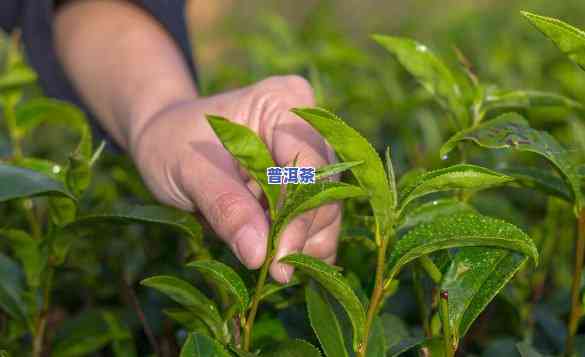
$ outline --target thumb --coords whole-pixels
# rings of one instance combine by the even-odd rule
[[[260,267],[265,259],[268,233],[268,221],[264,210],[258,200],[248,188],[240,174],[236,163],[229,154],[220,144],[210,143],[198,143],[191,157],[190,164],[182,165],[181,174],[184,189],[220,238],[226,242],[240,261],[250,269],[255,269]]]

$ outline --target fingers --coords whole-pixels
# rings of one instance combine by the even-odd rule
[[[183,165],[181,176],[184,187],[214,230],[231,248],[234,253],[244,265],[251,269],[255,269],[261,266],[265,258],[268,232],[268,223],[264,210],[257,199],[244,183],[232,158],[219,143],[199,144],[199,146],[192,154],[191,160],[184,161],[192,164]]]

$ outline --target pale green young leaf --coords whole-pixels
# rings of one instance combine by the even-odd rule
[[[423,87],[436,97],[437,101],[446,109],[452,111],[455,116],[458,123],[461,128],[467,127],[469,123],[469,116],[464,101],[461,89],[458,83],[452,73],[448,68],[428,47],[411,39],[390,36],[378,35],[373,35],[374,40],[395,56],[399,63],[420,82]]]
[[[44,251],[40,241],[36,240],[24,231],[12,229],[7,229],[3,230],[0,230],[0,237],[4,237],[8,239],[10,246],[14,252],[14,256],[20,261],[23,267],[28,285],[33,289],[39,287],[40,283],[41,275],[45,268],[47,263],[47,256],[46,251]]]
[[[199,333],[191,333],[188,337],[180,352],[180,357],[230,357],[230,355],[224,347],[217,341],[209,337]]]
[[[270,296],[279,292],[283,290],[300,284],[300,280],[294,276],[293,276],[288,283],[284,284],[266,283],[263,288],[260,296],[260,300],[263,300]]]
[[[489,303],[509,281],[528,259],[526,256],[507,249],[480,247],[466,247],[459,250],[454,257],[448,270],[444,275],[440,290],[448,292],[449,320],[455,337],[460,338],[464,336],[473,322]]]
[[[318,181],[329,177],[335,175],[339,174],[351,169],[353,167],[359,165],[363,163],[363,161],[354,161],[350,162],[344,162],[336,163],[324,166],[316,169],[315,174],[315,179]]]
[[[390,152],[390,147],[387,147],[385,154],[386,166],[388,178],[389,187],[392,197],[392,209],[395,210],[398,204],[398,190],[396,178],[394,169],[392,159]]]
[[[461,214],[457,215],[440,217],[429,223],[420,224],[411,230],[396,243],[389,257],[387,265],[389,277],[394,278],[404,265],[422,256],[427,255],[439,250],[459,247],[478,246],[503,248],[520,252],[533,259],[536,265],[538,261],[538,252],[531,238],[515,226],[504,221],[474,214]]]
[[[428,172],[423,174],[410,185],[402,190],[400,200],[400,204],[401,210],[414,200],[418,198],[432,193],[457,189],[468,189],[479,190],[496,186],[512,181],[512,177],[475,165],[465,164],[459,164],[453,166]]]
[[[360,340],[362,341],[364,332],[363,327],[365,323],[365,315],[364,308],[360,301],[349,284],[341,274],[334,268],[321,260],[302,254],[291,254],[281,259],[280,262],[292,265],[310,276],[321,284],[339,302],[346,312],[351,321],[353,333],[353,346],[354,350],[358,349]]]
[[[0,75],[0,91],[10,90],[25,86],[31,84],[35,82],[37,78],[36,73],[29,67],[22,64],[13,66],[6,72]]]
[[[240,312],[245,312],[250,302],[249,292],[244,282],[238,274],[230,267],[218,261],[212,260],[207,260],[203,261],[194,261],[187,264],[187,266],[196,269],[205,275],[223,289],[235,297],[238,302]]]
[[[309,343],[303,340],[296,339],[286,341],[280,344],[276,347],[262,354],[262,357],[321,357],[321,354],[318,349]]]
[[[583,206],[583,197],[576,165],[566,149],[558,143],[556,139],[546,132],[533,129],[523,117],[515,113],[507,113],[473,128],[462,131],[456,134],[447,141],[441,149],[441,156],[447,155],[460,141],[472,141],[482,147],[493,149],[510,149],[535,153],[544,157],[554,164],[571,188],[573,198],[577,208]]]
[[[584,110],[583,105],[580,103],[564,96],[554,93],[524,90],[516,90],[512,91],[498,91],[490,93],[486,96],[483,107],[484,111],[501,110],[511,111],[519,109],[528,109],[538,107],[563,107],[574,110]]]
[[[260,185],[266,197],[270,209],[271,217],[274,218],[276,214],[281,186],[268,184],[267,168],[276,166],[270,152],[258,135],[248,128],[244,126],[230,121],[221,117],[211,115],[207,115],[207,119],[212,128],[224,146],[247,171],[250,176]]]
[[[0,163],[0,202],[16,199],[38,196],[53,195],[68,197],[75,200],[73,194],[65,187],[63,183],[52,178],[35,171],[5,164]]]
[[[324,295],[325,293],[320,287],[313,283],[307,285],[305,289],[305,297],[309,319],[312,328],[320,343],[322,349],[326,357],[345,357],[349,356],[344,344],[343,335],[339,322],[333,309],[330,303]]]
[[[132,357],[137,355],[136,352],[134,341],[131,330],[125,324],[115,313],[105,311],[102,316],[112,337],[112,350],[115,357]]]
[[[345,199],[361,197],[366,196],[366,193],[359,187],[339,182],[321,181],[314,184],[304,185],[300,185],[292,194],[288,196],[277,216],[272,228],[272,234],[276,239],[273,245],[277,246],[280,234],[293,219],[303,213],[329,203]]]
[[[393,207],[392,197],[384,167],[378,154],[369,142],[355,130],[329,111],[319,108],[297,108],[292,111],[305,120],[321,134],[333,148],[339,157],[345,162],[360,161],[364,164],[351,167],[351,171],[360,185],[368,195],[376,222],[378,234],[384,237],[391,228],[393,217],[392,207]]]
[[[585,32],[562,21],[554,18],[539,15],[524,11],[521,13],[539,30],[547,37],[566,55],[581,68],[585,71]]]

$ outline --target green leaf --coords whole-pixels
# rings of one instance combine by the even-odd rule
[[[522,14],[538,29],[546,36],[555,43],[560,50],[585,71],[585,32],[562,21],[557,19],[538,15],[529,12],[523,11]]]
[[[173,300],[194,313],[204,322],[216,338],[224,338],[223,332],[221,331],[223,323],[218,311],[217,307],[214,302],[209,299],[193,286],[189,283],[181,279],[170,276],[162,276],[162,275],[145,279],[141,283],[142,285],[156,289],[166,295]]]
[[[506,249],[479,247],[466,247],[459,250],[454,257],[448,270],[444,275],[440,290],[448,292],[449,318],[453,333],[458,338],[464,336],[473,322],[489,303],[523,265],[527,261],[528,257]]]
[[[572,201],[571,189],[567,185],[564,180],[553,173],[538,168],[530,167],[516,167],[499,170],[503,173],[514,178],[514,182],[521,186],[538,190],[548,195],[553,195],[570,202]]]
[[[283,290],[300,284],[300,280],[293,276],[287,284],[279,284],[269,283],[265,284],[262,290],[262,292],[260,296],[260,300],[263,300],[272,295],[278,293],[278,292]]]
[[[136,356],[136,352],[132,333],[128,327],[114,313],[108,312],[104,312],[102,316],[108,328],[113,340],[112,343],[112,348],[115,357],[131,357]]]
[[[367,194],[359,187],[339,182],[321,181],[314,184],[306,185],[300,185],[292,194],[287,197],[285,202],[278,214],[272,228],[272,236],[277,239],[273,242],[274,246],[278,246],[278,239],[280,234],[289,223],[296,217],[303,213],[329,203],[345,199],[362,197]]]
[[[426,46],[408,38],[404,38],[380,35],[374,35],[373,39],[383,47],[394,55],[403,67],[418,80],[425,89],[435,96],[438,101],[444,108],[453,112],[460,127],[463,128],[467,127],[469,122],[469,116],[463,98],[461,89],[454,76],[444,63]]]
[[[114,339],[106,324],[101,313],[97,311],[90,310],[83,313],[74,319],[66,321],[59,329],[52,348],[52,356],[59,357],[70,357],[85,356],[98,351],[110,343]]]
[[[407,324],[397,316],[392,314],[386,313],[382,313],[379,317],[383,326],[385,337],[385,345],[390,349],[394,347],[404,340],[410,337],[410,335]]]
[[[181,308],[170,308],[163,310],[164,314],[173,320],[180,324],[190,332],[197,332],[211,337],[213,334],[211,330],[207,326],[204,321],[200,319],[198,315],[189,310]]]
[[[383,164],[374,148],[365,138],[335,115],[321,108],[299,108],[291,110],[305,120],[321,134],[334,149],[338,156],[345,162],[362,161],[362,165],[352,167],[351,171],[362,188],[367,192],[376,222],[377,236],[385,238],[391,229],[393,218],[392,206],[393,208],[392,196]]]
[[[440,217],[429,223],[424,223],[414,228],[410,231],[396,243],[389,257],[387,265],[389,277],[394,278],[404,265],[422,256],[430,254],[438,250],[460,247],[478,246],[487,247],[498,247],[518,251],[533,259],[536,265],[538,258],[538,252],[531,238],[515,226],[504,221],[474,214],[461,214],[457,215]]]
[[[389,189],[391,193],[392,197],[392,209],[395,210],[398,203],[398,190],[396,178],[392,160],[390,152],[390,147],[387,147],[385,154],[387,174],[388,176]]]
[[[564,96],[554,93],[534,91],[515,90],[517,91],[499,91],[488,94],[485,99],[483,109],[487,112],[493,110],[504,110],[511,111],[517,109],[528,109],[536,107],[563,107],[573,109],[582,110],[584,105]]]
[[[26,305],[25,305],[23,280],[22,279],[22,273],[18,265],[8,257],[0,253],[0,308],[7,314],[14,319],[24,322],[28,322],[28,314]]]
[[[45,268],[47,263],[47,257],[46,252],[43,252],[43,248],[40,241],[33,238],[27,233],[21,230],[8,229],[4,230],[0,230],[0,236],[7,237],[13,250],[15,255],[21,263],[24,269],[28,285],[32,288],[36,288],[40,286],[40,281],[41,275]]]
[[[453,166],[428,172],[422,175],[411,185],[403,190],[400,199],[402,209],[415,199],[432,193],[457,189],[471,189],[478,190],[496,186],[512,181],[511,177],[479,166],[467,164],[459,164]]]
[[[263,357],[321,357],[321,354],[318,349],[306,341],[296,339],[286,341],[275,348],[261,355]]]
[[[516,344],[517,349],[521,356],[522,357],[542,357],[542,355],[535,350],[532,346],[525,342],[520,343]]]
[[[206,260],[204,261],[195,261],[187,264],[187,266],[198,270],[207,276],[219,286],[233,295],[237,300],[240,307],[239,312],[245,312],[250,302],[249,292],[245,284],[238,274],[230,267],[218,261],[212,260]]]
[[[310,322],[324,352],[325,356],[330,357],[340,357],[349,356],[345,346],[342,331],[338,320],[332,307],[321,288],[314,284],[308,284],[305,289],[305,298]]]
[[[72,230],[84,229],[92,224],[107,223],[127,224],[140,223],[157,224],[164,225],[177,230],[187,235],[193,239],[199,239],[202,234],[202,228],[193,215],[170,207],[153,205],[134,205],[120,204],[111,210],[82,216],[73,222],[65,226],[65,229]]]
[[[399,223],[397,230],[404,230],[415,226],[422,223],[428,223],[441,216],[452,215],[463,213],[476,213],[475,209],[467,203],[454,198],[445,198],[424,203],[411,210],[407,210],[403,215],[403,217]]]
[[[386,348],[384,327],[381,320],[379,316],[376,316],[373,322],[368,340],[368,347],[366,353],[366,357],[385,357],[386,353]]]
[[[391,347],[387,353],[387,357],[395,357],[402,356],[406,352],[412,349],[419,347],[423,345],[427,342],[427,339],[423,337],[407,337]]]
[[[536,153],[544,157],[553,163],[563,176],[571,188],[575,203],[578,210],[583,204],[583,200],[577,168],[567,150],[563,147],[548,133],[530,128],[528,122],[522,117],[515,113],[507,113],[476,127],[457,133],[446,142],[441,149],[441,156],[447,155],[460,141],[467,140],[475,142],[479,146],[492,149],[511,149]]]
[[[352,161],[350,162],[342,162],[328,165],[317,168],[315,173],[315,177],[316,181],[324,179],[328,177],[342,173],[350,169],[355,166],[359,165],[363,163],[363,161]]]
[[[272,219],[276,216],[279,197],[281,186],[269,184],[266,172],[267,168],[276,166],[267,147],[257,135],[250,129],[242,125],[230,121],[221,117],[211,115],[207,115],[207,120],[224,146],[247,171],[250,176],[259,184],[267,198]]]
[[[65,168],[57,163],[47,160],[36,158],[22,158],[16,162],[12,162],[13,165],[20,167],[38,172],[59,181],[64,181],[65,178],[64,175]]]
[[[38,172],[18,167],[0,163],[0,202],[22,198],[45,195],[57,195],[76,199],[62,183]]]
[[[23,64],[19,64],[11,67],[7,72],[0,75],[0,91],[18,88],[27,85],[34,83],[37,79],[36,73],[31,69],[27,66]]]
[[[352,325],[353,335],[353,348],[357,351],[359,344],[363,339],[363,327],[365,323],[365,314],[364,309],[360,301],[349,284],[337,269],[318,259],[301,254],[291,254],[281,259],[280,262],[292,265],[297,268],[306,273],[316,280],[332,295],[337,299],[344,309],[349,317]]]
[[[186,341],[181,350],[180,357],[230,357],[230,355],[220,343],[213,339],[204,335],[197,333],[190,333]]]

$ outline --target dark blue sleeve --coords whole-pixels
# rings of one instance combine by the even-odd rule
[[[71,102],[81,107],[91,116],[86,107],[73,88],[57,58],[53,42],[53,28],[52,24],[53,18],[54,0],[0,0],[0,24],[8,29],[15,26],[21,27],[27,60],[38,73],[39,77],[39,82],[46,95]],[[195,71],[185,16],[185,0],[140,0],[135,2],[141,6],[161,23],[173,37],[184,54],[194,78],[195,78]],[[92,125],[98,137],[106,137],[96,121],[92,119]],[[4,18],[3,14],[13,14]]]

